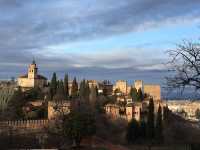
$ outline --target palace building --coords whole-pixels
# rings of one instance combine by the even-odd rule
[[[47,78],[43,76],[38,74],[38,69],[36,64],[34,60],[33,61],[31,65],[30,63],[28,70],[28,74],[23,75],[19,76],[18,81],[18,86],[22,88],[23,91],[28,90],[35,87],[43,88],[46,84],[47,86]]]

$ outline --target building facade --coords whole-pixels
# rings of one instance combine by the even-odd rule
[[[23,75],[19,76],[18,81],[18,86],[22,88],[23,91],[36,87],[43,88],[46,84],[47,86],[47,78],[43,76],[38,74],[38,69],[36,64],[34,60],[33,61],[31,65],[30,63],[28,70],[28,74]]]

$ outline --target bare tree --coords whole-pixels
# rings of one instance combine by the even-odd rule
[[[173,70],[175,70],[176,74],[174,76],[168,77],[167,78],[167,83],[169,88],[181,88],[183,91],[186,86],[196,87],[194,88],[199,91],[200,87],[200,43],[197,43],[189,41],[184,41],[180,44],[178,44],[176,48],[171,50],[169,50],[167,51],[171,59],[169,63]]]

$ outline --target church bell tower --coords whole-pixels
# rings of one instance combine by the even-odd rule
[[[35,79],[37,77],[37,73],[38,69],[35,61],[34,59],[32,62],[33,63],[29,65],[28,74],[28,78],[31,79]]]

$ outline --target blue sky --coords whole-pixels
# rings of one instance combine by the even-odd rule
[[[164,64],[169,60],[165,50],[173,48],[184,40],[198,41],[200,33],[200,0],[172,0],[168,1],[154,0],[125,0],[121,1],[111,0],[27,0],[0,0],[0,78],[4,78],[18,74],[30,63],[34,56],[42,72],[48,72],[56,70],[63,71],[69,68],[73,70],[79,68],[96,68],[119,69],[128,68],[144,70],[151,70],[155,69],[160,70],[166,69]]]

